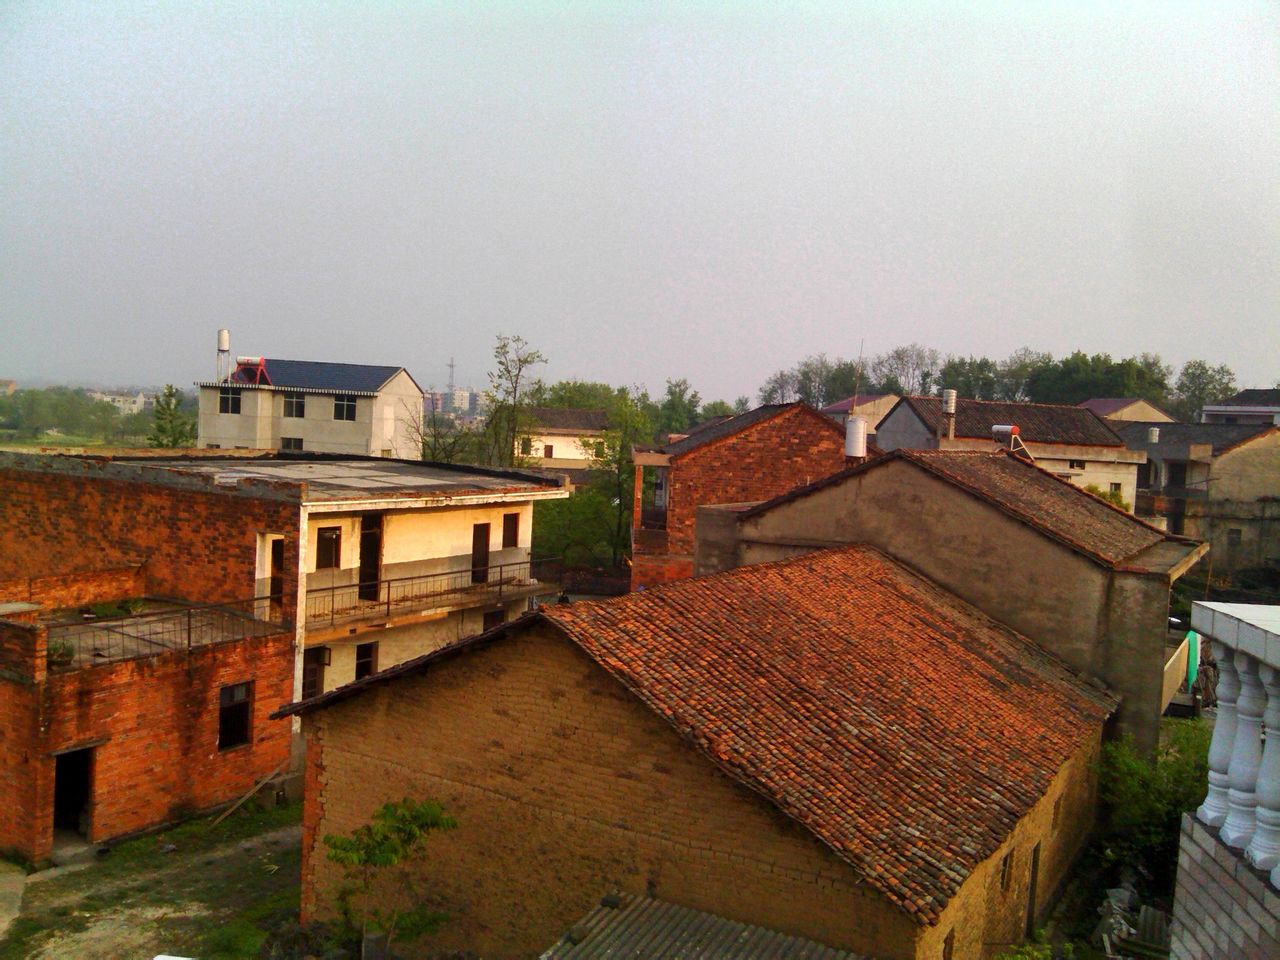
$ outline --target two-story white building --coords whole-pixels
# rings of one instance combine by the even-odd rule
[[[206,448],[309,451],[402,458],[420,457],[420,439],[415,432],[423,415],[423,391],[404,367],[290,360],[240,356],[230,374],[221,380],[199,382],[198,446]]]

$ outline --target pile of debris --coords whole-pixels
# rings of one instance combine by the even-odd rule
[[[1094,930],[1091,939],[1092,946],[1103,951],[1110,960],[1139,960],[1143,958],[1168,958],[1170,951],[1170,917],[1168,913],[1149,905],[1140,904],[1132,872],[1127,870],[1122,876],[1120,886],[1107,890],[1107,898],[1098,909],[1101,918]]]

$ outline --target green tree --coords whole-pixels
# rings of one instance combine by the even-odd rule
[[[174,385],[169,384],[165,386],[160,396],[156,398],[152,430],[148,437],[149,444],[153,447],[169,448],[190,447],[196,442],[196,424],[194,418],[180,411],[181,395]]]
[[[616,388],[604,383],[575,380],[566,380],[547,385],[539,381],[530,386],[527,397],[530,406],[591,410],[608,409],[615,401],[620,393],[626,393],[626,388]]]
[[[1052,356],[1048,353],[1038,352],[1024,347],[1017,350],[1007,358],[997,364],[997,386],[995,399],[1013,402],[1029,400],[1027,385],[1030,379],[1037,370],[1052,363]]]
[[[666,392],[658,407],[659,413],[658,426],[659,432],[667,434],[684,432],[696,422],[701,402],[699,394],[694,390],[686,379],[666,380]]]
[[[487,459],[490,464],[509,467],[514,462],[516,441],[525,425],[531,368],[547,362],[544,355],[532,347],[520,336],[498,335],[494,351],[495,368],[488,374],[490,387],[485,396],[488,413],[486,425]]]
[[[955,389],[961,398],[991,400],[997,399],[999,370],[995,361],[985,357],[969,357],[965,358],[952,356],[948,358],[941,368],[937,381],[938,388]]]
[[[730,417],[735,415],[735,408],[724,400],[716,400],[703,404],[698,413],[698,422],[703,423],[719,417]]]
[[[1205,405],[1215,403],[1228,398],[1237,392],[1235,377],[1233,371],[1225,365],[1211,366],[1203,360],[1190,360],[1183,365],[1172,391],[1172,411],[1180,420],[1197,421]]]
[[[411,940],[434,931],[447,919],[447,915],[428,909],[413,882],[413,872],[425,855],[425,842],[431,833],[453,830],[457,823],[435,802],[406,799],[385,804],[375,812],[370,823],[358,827],[349,835],[325,835],[323,841],[328,848],[327,858],[344,868],[344,884],[338,893],[338,902],[345,922],[362,940],[371,932],[382,933],[389,949],[396,939]]]

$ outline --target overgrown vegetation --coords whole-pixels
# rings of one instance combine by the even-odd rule
[[[1122,494],[1118,491],[1104,490],[1096,484],[1087,484],[1083,489],[1097,497],[1117,507],[1126,511],[1130,510],[1131,506],[1128,502],[1124,500]]]
[[[1139,755],[1128,738],[1103,745],[1098,785],[1104,809],[1103,827],[1094,850],[1098,862],[1107,870],[1129,866],[1146,875],[1150,895],[1166,897],[1171,893],[1175,876],[1182,813],[1194,810],[1203,800],[1207,790],[1208,751],[1211,734],[1210,725],[1194,720],[1163,720],[1161,742],[1153,762]]]
[[[338,892],[338,902],[344,922],[361,943],[371,933],[382,934],[388,950],[397,939],[411,941],[436,930],[447,919],[447,915],[431,909],[415,889],[413,872],[425,855],[425,841],[431,833],[455,829],[457,823],[435,802],[406,799],[386,803],[374,813],[370,823],[358,827],[349,836],[326,834],[323,840],[328,849],[328,859],[343,866],[345,883]]]

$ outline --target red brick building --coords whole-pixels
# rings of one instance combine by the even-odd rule
[[[303,919],[332,916],[342,870],[326,858],[322,836],[350,832],[389,799],[433,798],[458,820],[457,829],[435,837],[415,888],[452,918],[430,946],[496,958],[533,957],[608,892],[647,897],[887,960],[976,960],[1019,940],[1042,919],[1093,825],[1096,760],[1104,725],[1117,700],[1020,636],[872,548],[849,547],[672,583],[610,600],[545,606],[537,613],[286,710],[301,715],[307,743],[302,880]]]
[[[516,616],[540,590],[528,559],[533,499],[565,496],[557,481],[517,473],[328,455],[201,455],[83,457],[0,454],[0,497],[6,521],[0,531],[0,848],[36,862],[50,857],[56,826],[96,842],[134,832],[237,798],[287,762],[293,739],[291,726],[268,715],[309,691],[317,693]]]
[[[632,547],[632,590],[691,576],[694,568],[694,524],[698,506],[767,499],[845,468],[843,426],[801,402],[781,405],[766,405],[739,416],[715,422],[655,448],[636,448],[633,452],[635,471]],[[646,492],[646,474],[655,478],[651,492]]]

